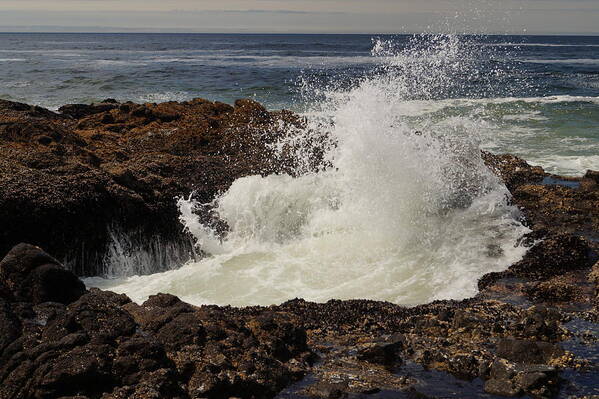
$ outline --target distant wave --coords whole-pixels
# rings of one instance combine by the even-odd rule
[[[595,104],[599,104],[599,97],[585,96],[557,95],[559,96],[529,97],[511,97],[489,98],[463,98],[436,100],[407,100],[402,105],[401,115],[406,116],[416,116],[439,111],[451,107],[470,107],[491,104],[507,104],[520,102],[531,104],[553,104],[562,103],[583,102]]]
[[[282,67],[291,67],[295,69],[318,67],[370,64],[374,64],[380,61],[370,56],[364,56],[360,57],[352,56],[255,56],[251,55],[241,56],[224,56],[220,55],[214,56],[206,55],[208,56],[184,57],[150,57],[133,60],[111,60],[107,59],[95,60],[90,60],[92,64],[101,67],[130,66],[145,66],[151,64],[174,64],[178,63],[185,64],[197,64],[223,66],[246,66],[250,64],[253,66]]]
[[[586,58],[584,59],[526,59],[521,62],[533,63],[546,64],[582,64],[595,65],[599,65],[599,59],[592,59]]]
[[[553,173],[559,173],[563,175],[579,176],[581,172],[590,169],[596,170],[599,163],[599,155],[576,155],[572,156],[558,155],[547,155],[536,160],[527,160],[530,164],[542,166],[547,171]]]
[[[482,45],[489,46],[514,47],[599,47],[599,45],[595,44],[565,44],[543,43],[485,43]]]
[[[129,66],[136,65],[143,66],[147,65],[147,63],[143,61],[131,60],[109,60],[104,59],[100,60],[95,60],[94,63],[101,66]]]
[[[517,102],[536,103],[554,103],[577,102],[586,102],[599,104],[599,97],[589,96],[555,95],[557,96],[524,97],[513,97],[493,98],[471,99],[442,100],[445,101],[454,101],[460,103],[496,103],[496,104]]]

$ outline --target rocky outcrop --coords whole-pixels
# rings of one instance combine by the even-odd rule
[[[557,176],[548,174],[540,167],[533,167],[523,160],[512,155],[496,155],[483,152],[483,158],[488,167],[501,177],[513,196],[512,200],[524,212],[526,223],[535,231],[538,236],[548,232],[565,233],[583,236],[587,236],[593,240],[599,239],[599,182],[597,176],[599,172],[590,170],[582,177],[578,178]]]
[[[533,232],[528,238],[539,236],[538,240],[531,240],[528,245],[532,246],[522,260],[514,264],[507,271],[487,274],[479,280],[479,288],[484,289],[494,282],[502,278],[516,277],[525,278],[531,281],[544,281],[556,276],[560,276],[573,271],[589,268],[593,259],[589,255],[592,250],[587,241],[579,236],[567,234],[545,233],[538,234]],[[541,288],[542,286],[535,286]]]
[[[285,132],[289,126],[301,126],[298,116],[286,111],[268,112],[259,104],[250,100],[238,100],[234,106],[197,99],[190,102],[154,104],[118,103],[112,100],[97,104],[64,106],[56,113],[37,107],[0,100],[0,226],[0,253],[4,254],[17,243],[24,242],[39,245],[67,264],[70,269],[81,275],[101,274],[111,229],[131,238],[133,247],[152,253],[152,242],[181,247],[172,259],[158,259],[156,263],[188,260],[191,250],[189,239],[185,239],[178,217],[176,198],[192,194],[203,203],[211,201],[217,192],[226,190],[234,179],[251,174],[267,173],[283,168],[284,162],[272,154],[267,146]]]
[[[507,154],[496,155],[483,150],[482,156],[486,165],[500,177],[510,191],[512,191],[517,187],[524,184],[536,183],[540,183],[547,175],[541,167],[534,167],[530,165],[524,160],[513,155]]]

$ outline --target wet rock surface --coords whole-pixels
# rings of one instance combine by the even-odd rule
[[[271,136],[248,132],[268,131],[280,123],[301,123],[289,113],[269,113],[252,101],[240,101],[233,106],[197,100],[188,103],[148,104],[105,102],[100,104],[65,106],[59,115],[40,108],[5,102],[0,106],[0,148],[2,163],[0,198],[4,226],[2,244],[6,255],[0,263],[0,398],[440,398],[447,397],[492,398],[508,396],[582,398],[599,394],[599,265],[597,261],[599,226],[599,188],[595,172],[589,171],[583,178],[563,180],[577,184],[557,184],[564,179],[552,176],[514,156],[483,154],[486,163],[505,181],[531,232],[522,241],[531,248],[525,258],[504,272],[488,274],[479,280],[480,294],[464,301],[440,301],[415,307],[365,300],[335,300],[319,304],[296,299],[277,306],[240,308],[190,305],[169,294],[157,294],[139,306],[125,296],[93,289],[87,291],[77,277],[39,247],[18,242],[45,243],[50,254],[63,258],[68,251],[66,233],[91,205],[108,208],[88,218],[90,236],[83,232],[81,240],[101,239],[93,229],[115,215],[114,204],[119,204],[123,223],[173,206],[172,196],[195,189],[207,199],[245,173],[266,173],[279,165],[266,164],[256,152]],[[80,261],[79,270],[97,267],[92,255]],[[48,238],[51,226],[58,233]]]

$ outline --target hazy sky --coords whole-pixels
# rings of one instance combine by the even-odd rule
[[[310,32],[387,33],[455,30],[495,33],[599,33],[599,0],[224,0],[218,1],[196,0],[0,0],[0,31],[126,31],[130,30],[155,31],[226,32]]]

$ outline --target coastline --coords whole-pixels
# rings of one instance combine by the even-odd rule
[[[64,106],[59,113],[23,104],[0,101],[1,206],[2,246],[0,276],[0,397],[149,397],[172,398],[203,397],[388,397],[442,397],[442,386],[456,390],[460,383],[468,397],[482,397],[483,391],[499,396],[529,395],[533,397],[591,397],[597,378],[598,335],[599,311],[599,171],[577,178],[550,175],[514,156],[482,153],[486,164],[503,180],[532,232],[523,238],[531,247],[524,259],[503,272],[487,274],[479,280],[479,295],[463,301],[440,301],[411,308],[384,302],[357,300],[312,303],[297,299],[277,306],[241,308],[187,305],[171,295],[158,294],[139,306],[125,296],[93,289],[87,291],[79,279],[41,249],[20,242],[35,244],[64,261],[79,275],[99,273],[109,239],[108,225],[137,238],[134,246],[155,238],[162,242],[191,242],[180,231],[172,198],[193,193],[205,203],[241,176],[294,170],[291,158],[274,162],[265,145],[283,134],[286,127],[302,128],[302,119],[287,111],[270,112],[252,100],[240,100],[233,106],[199,99],[183,103],[138,104],[107,101],[98,104]],[[439,371],[438,387],[423,386],[424,368]],[[191,243],[172,259],[175,263],[190,252]]]

